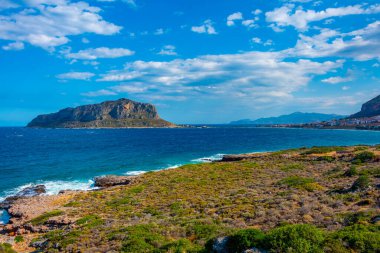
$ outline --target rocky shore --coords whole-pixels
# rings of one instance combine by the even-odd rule
[[[270,251],[285,252],[273,240],[274,233],[281,232],[285,223],[290,231],[302,230],[298,236],[303,237],[306,228],[312,236],[319,235],[317,247],[324,252],[369,252],[376,247],[380,217],[379,199],[380,183],[380,146],[357,146],[353,147],[325,147],[305,148],[276,152],[233,155],[225,155],[219,162],[187,165],[175,169],[143,174],[139,176],[108,176],[95,178],[96,189],[89,191],[62,191],[58,195],[48,196],[43,185],[26,188],[16,195],[6,199],[0,206],[8,211],[11,216],[10,223],[0,227],[0,243],[10,243],[17,252],[34,252],[38,250],[45,252],[205,252],[232,252],[229,247],[260,252]],[[364,233],[348,240],[344,231],[349,231],[348,236]],[[249,244],[242,244],[241,238],[251,238]],[[306,238],[304,243],[315,243]],[[264,243],[256,238],[266,238]]]

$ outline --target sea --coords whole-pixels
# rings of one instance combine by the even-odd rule
[[[274,151],[292,148],[335,145],[380,144],[380,131],[335,130],[243,127],[223,125],[214,125],[206,127],[174,128],[119,129],[35,129],[20,127],[0,127],[0,201],[9,196],[15,194],[26,187],[44,183],[47,189],[47,194],[56,194],[61,190],[69,189],[78,190],[87,190],[93,187],[94,177],[111,174],[120,175],[137,175],[148,171],[152,171],[175,168],[185,164],[208,162],[219,159],[225,154],[233,154],[253,152]],[[4,210],[0,210],[0,223],[6,223],[9,217]]]

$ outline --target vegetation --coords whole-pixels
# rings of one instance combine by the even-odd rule
[[[354,147],[315,147],[310,149],[296,149],[260,155],[240,161],[197,164],[186,165],[176,169],[143,174],[130,185],[116,187],[90,192],[75,194],[65,200],[59,209],[34,218],[30,222],[36,226],[44,226],[51,217],[62,216],[73,221],[71,225],[63,226],[41,235],[39,240],[48,240],[42,247],[43,252],[158,252],[210,252],[216,238],[228,237],[225,247],[232,253],[251,248],[263,249],[269,252],[375,252],[379,247],[379,221],[380,211],[377,205],[380,194],[374,186],[380,184],[379,172],[380,164],[374,146],[359,151]],[[359,152],[372,152],[376,157],[369,160],[360,155],[361,163],[353,167],[352,161],[358,158]],[[23,235],[26,242],[30,235]]]
[[[33,225],[41,225],[45,223],[48,219],[57,216],[62,215],[64,212],[60,210],[54,210],[50,212],[48,212],[35,218],[29,221]]]
[[[12,249],[12,245],[7,243],[0,243],[0,253],[17,253],[16,251]]]

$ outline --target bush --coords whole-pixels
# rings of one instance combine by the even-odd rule
[[[374,160],[375,156],[376,157],[374,153],[369,151],[364,151],[362,152],[361,152],[355,155],[354,159],[353,160],[354,163],[359,163],[368,162]]]
[[[269,248],[274,252],[304,253],[307,252],[311,253],[318,252],[323,252],[323,244],[325,237],[323,231],[311,225],[288,225],[274,229],[268,233],[267,240],[268,238]]]
[[[294,188],[301,189],[309,191],[313,191],[315,190],[322,189],[322,186],[315,182],[315,180],[311,178],[305,178],[297,176],[292,176],[283,179],[278,182],[281,184],[283,184]]]
[[[45,222],[49,220],[49,218],[62,215],[64,212],[60,210],[53,210],[53,211],[45,213],[31,220],[32,225],[41,225],[45,223]]]
[[[368,176],[366,175],[361,175],[353,184],[351,188],[351,189],[355,191],[358,190],[363,190],[367,189],[370,185],[370,181]]]
[[[355,166],[351,166],[344,174],[344,176],[351,177],[357,175],[358,175],[358,174],[357,170]]]
[[[304,169],[305,166],[303,164],[297,163],[292,163],[288,164],[281,166],[281,170],[285,171],[300,170]]]
[[[343,147],[336,147],[332,146],[334,147],[313,147],[309,149],[302,153],[303,154],[307,155],[310,154],[320,154],[329,153],[335,151],[342,151],[346,149]]]
[[[14,250],[13,250],[11,245],[7,243],[0,243],[0,253],[18,253]]]
[[[265,235],[262,231],[255,229],[244,229],[246,230],[241,230],[234,234],[228,239],[227,246],[229,250],[229,252],[234,253],[238,253],[242,252],[247,249],[254,247],[259,248],[264,248]]]
[[[23,236],[19,235],[17,235],[14,240],[17,244],[18,243],[25,241],[24,240]]]
[[[162,235],[158,233],[156,224],[146,224],[142,225],[131,226],[126,228],[127,237],[123,240],[122,252],[138,253],[147,252],[154,252],[154,250],[160,247],[165,244],[165,239]]]
[[[377,252],[380,248],[380,226],[368,226],[357,224],[356,225],[350,226],[343,229],[332,234],[333,241],[337,241],[341,240],[343,243],[343,245],[347,245],[347,247],[354,250],[358,252]]]

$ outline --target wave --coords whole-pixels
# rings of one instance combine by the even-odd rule
[[[55,195],[59,193],[60,191],[65,190],[88,190],[93,189],[94,182],[93,180],[83,181],[76,180],[70,181],[56,180],[58,181],[37,181],[37,183],[29,183],[4,192],[0,197],[0,202],[4,200],[6,198],[10,196],[13,196],[20,192],[24,189],[28,187],[32,187],[38,185],[45,185],[46,189],[46,193],[43,195]]]
[[[216,154],[208,157],[204,157],[191,160],[193,161],[191,162],[204,163],[210,162],[217,161],[223,160],[222,159],[225,154]]]
[[[140,170],[141,171],[129,171],[123,174],[126,175],[131,176],[135,176],[143,174],[147,172],[148,171],[144,171]]]

